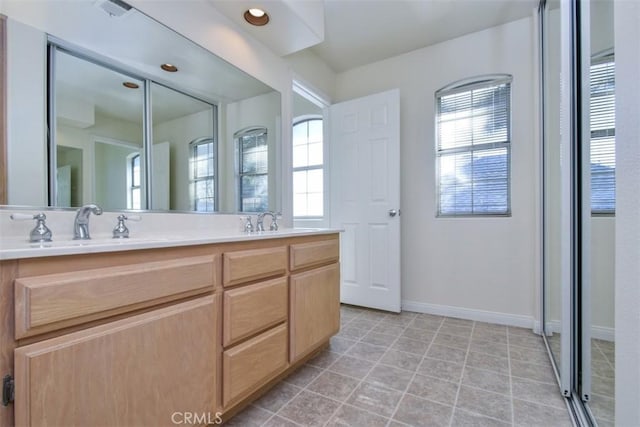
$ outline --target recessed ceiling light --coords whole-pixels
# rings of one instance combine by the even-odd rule
[[[174,65],[167,63],[165,63],[161,65],[161,69],[168,72],[177,72],[178,70],[178,68]]]
[[[123,85],[124,86],[131,89],[138,89],[139,87],[139,85],[133,82],[127,81],[126,81],[122,83]]]
[[[244,19],[249,23],[255,26],[262,26],[266,25],[269,21],[269,16],[264,10],[257,8],[252,8],[245,11],[244,15]]]

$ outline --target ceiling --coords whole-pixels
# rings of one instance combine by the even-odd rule
[[[532,15],[538,4],[538,0],[304,0],[306,4],[318,4],[320,13],[324,10],[324,38],[313,25],[319,9],[295,11],[298,16],[291,19],[292,13],[283,5],[292,9],[303,0],[208,0],[216,8],[280,55],[300,50],[300,45],[306,46],[319,57],[335,72],[340,72],[408,52],[454,38]],[[259,5],[269,12],[272,20],[265,27],[252,27],[242,20],[242,10]],[[309,29],[315,29],[316,41],[309,43]],[[307,31],[302,31],[300,23],[307,20]]]
[[[532,15],[533,11],[537,6],[539,0],[325,0],[325,36],[324,41],[310,48],[317,55],[335,71],[339,72],[408,52],[467,34]]]

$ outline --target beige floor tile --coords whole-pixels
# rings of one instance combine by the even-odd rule
[[[378,346],[361,342],[358,342],[351,347],[345,354],[348,356],[369,361],[376,362],[383,356],[386,351],[386,347]]]
[[[338,410],[328,423],[327,427],[353,427],[357,426],[368,427],[384,427],[387,425],[388,419],[353,406],[344,404]]]
[[[572,424],[567,410],[533,403],[520,400],[514,399],[513,403],[514,411],[514,422],[515,426],[532,427],[544,426],[565,427],[571,427]]]
[[[273,413],[264,409],[251,405],[240,413],[235,416],[231,419],[224,423],[224,427],[258,427],[265,423],[273,414]]]
[[[307,362],[307,364],[319,368],[323,369],[329,366],[342,356],[340,354],[331,352],[332,351],[325,350],[320,353],[316,356]]]
[[[476,368],[488,370],[501,374],[509,375],[509,362],[507,358],[497,357],[487,354],[470,351],[467,356],[466,361],[466,365]]]
[[[509,376],[499,374],[495,372],[466,366],[464,370],[462,382],[463,386],[473,387],[509,396],[511,395],[511,385]]]
[[[455,400],[458,389],[458,384],[427,376],[416,374],[407,391],[413,395],[436,402],[448,405],[452,405]]]
[[[418,355],[411,353],[402,352],[394,349],[389,349],[382,358],[379,362],[383,364],[388,365],[410,371],[415,371],[418,367],[422,359],[422,357]]]
[[[362,382],[349,398],[347,403],[381,416],[386,417],[390,417],[402,395],[401,392],[373,384]]]
[[[323,371],[318,368],[309,365],[305,365],[287,377],[286,376],[285,381],[291,384],[295,385],[299,387],[304,387],[310,383],[314,379]]]
[[[389,347],[395,342],[398,337],[393,335],[383,334],[372,331],[360,339],[361,342],[374,345],[385,347]]]
[[[374,363],[372,362],[354,358],[347,356],[343,356],[332,364],[328,369],[328,370],[359,379],[361,379],[365,377],[374,365]]]
[[[393,418],[399,421],[412,426],[448,426],[450,422],[453,410],[451,406],[444,405],[423,399],[410,395],[404,395]]]
[[[312,381],[306,388],[306,389],[333,399],[335,400],[344,401],[352,392],[356,388],[360,381],[354,378],[349,377],[330,371],[325,371]]]
[[[413,373],[409,371],[378,364],[373,368],[365,379],[366,382],[404,392],[413,376]]]
[[[315,426],[323,426],[341,404],[338,402],[308,391],[302,391],[298,396],[284,406],[277,414],[281,416],[301,425],[310,427]]]
[[[506,422],[511,422],[512,418],[511,399],[507,396],[469,387],[461,386],[458,396],[456,407],[464,410],[500,420]]]
[[[418,368],[418,372],[419,374],[431,376],[451,382],[460,383],[464,364],[461,363],[451,362],[444,360],[425,357]]]
[[[463,363],[466,357],[466,350],[433,344],[430,347],[426,354],[427,357],[439,359],[447,361],[459,363]]]
[[[455,427],[506,427],[511,426],[511,422],[506,422],[476,414],[459,409],[455,409],[453,419],[451,425]]]
[[[560,390],[557,384],[548,384],[515,377],[512,377],[512,389],[514,398],[555,407],[562,409],[566,408],[565,399],[561,394]]]
[[[400,337],[391,347],[392,349],[409,353],[417,354],[422,357],[429,347],[429,342],[419,341],[404,337]]]
[[[300,392],[303,389],[287,382],[281,382],[256,401],[254,405],[263,409],[265,409],[275,413],[283,406]]]
[[[299,427],[299,425],[291,421],[277,415],[274,415],[273,417],[269,419],[266,423],[261,426],[263,427]]]

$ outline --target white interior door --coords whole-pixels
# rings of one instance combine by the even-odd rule
[[[399,164],[400,124],[399,89],[389,91],[337,104],[330,106],[331,140],[330,196],[331,226],[345,229],[341,236],[341,302],[396,312],[400,312],[400,187]]]

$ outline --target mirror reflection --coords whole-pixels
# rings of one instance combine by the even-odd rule
[[[281,105],[280,93],[232,66],[196,44],[133,9],[118,17],[111,16],[93,2],[45,2],[36,4],[14,0],[3,1],[1,13],[7,15],[8,77],[17,102],[8,102],[8,203],[13,205],[74,207],[87,203],[97,203],[107,210],[138,209],[221,212],[279,210],[279,186],[275,171],[280,163]],[[178,70],[170,73],[159,66],[166,63],[175,65]]]

